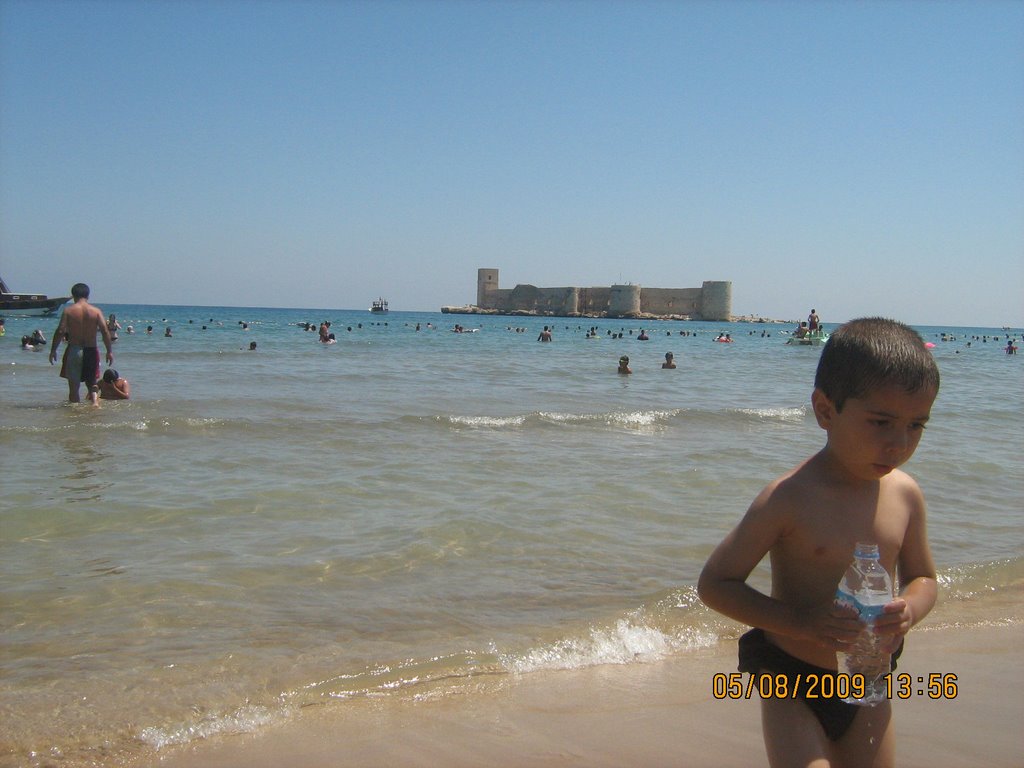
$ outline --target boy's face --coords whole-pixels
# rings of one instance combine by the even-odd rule
[[[888,474],[911,458],[921,438],[937,393],[932,388],[909,393],[897,386],[875,389],[864,397],[847,399],[841,412],[837,412],[832,402],[819,389],[811,396],[818,424],[828,432],[828,450],[852,474],[862,479],[878,480]]]

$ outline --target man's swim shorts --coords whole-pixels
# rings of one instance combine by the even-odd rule
[[[60,376],[74,383],[83,383],[92,388],[96,386],[99,378],[100,364],[100,356],[98,347],[84,347],[69,344],[66,348],[62,361]]]

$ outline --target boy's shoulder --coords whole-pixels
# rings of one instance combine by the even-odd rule
[[[823,542],[843,530],[847,536],[878,526],[895,534],[906,529],[914,519],[921,519],[925,512],[924,496],[915,479],[897,468],[876,483],[850,484],[836,481],[818,462],[818,457],[814,456],[766,485],[748,510],[751,522],[784,536],[792,535],[801,540],[808,537]]]
[[[762,489],[762,494],[782,500],[794,497],[798,497],[814,492],[815,488],[821,481],[821,474],[820,469],[816,467],[817,455],[807,459],[771,481]]]
[[[913,512],[923,510],[924,504],[924,494],[915,478],[901,469],[896,468],[881,481],[882,498],[898,499],[898,503],[905,505],[905,508]]]
[[[765,521],[769,518],[776,518],[777,524],[784,525],[783,519],[791,518],[816,500],[820,493],[817,488],[816,473],[808,465],[813,461],[812,457],[766,484],[752,502],[747,514],[758,517]]]
[[[755,499],[754,506],[772,511],[801,510],[811,509],[828,501],[834,501],[837,496],[857,495],[857,491],[866,491],[866,485],[855,489],[836,477],[834,467],[830,467],[825,451],[820,451],[769,482]],[[897,469],[888,477],[883,479],[883,485],[916,488],[916,484],[910,476]],[[875,490],[880,490],[878,486],[874,486]]]

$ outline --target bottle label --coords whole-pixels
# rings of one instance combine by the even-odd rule
[[[840,589],[836,591],[835,603],[839,605],[851,608],[857,612],[862,621],[869,624],[873,623],[876,618],[883,613],[884,604],[867,604],[861,601],[854,595]]]

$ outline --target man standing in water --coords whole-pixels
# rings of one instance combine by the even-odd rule
[[[100,359],[95,334],[101,333],[106,350],[106,361],[108,366],[113,364],[112,339],[102,311],[88,302],[90,290],[85,283],[77,283],[72,288],[73,305],[64,309],[58,327],[53,335],[49,360],[51,365],[55,362],[60,344],[66,337],[67,345],[63,358],[60,375],[68,381],[69,401],[75,403],[81,402],[79,390],[81,384],[85,382],[88,392],[88,400],[98,406],[98,383],[100,367]]]

